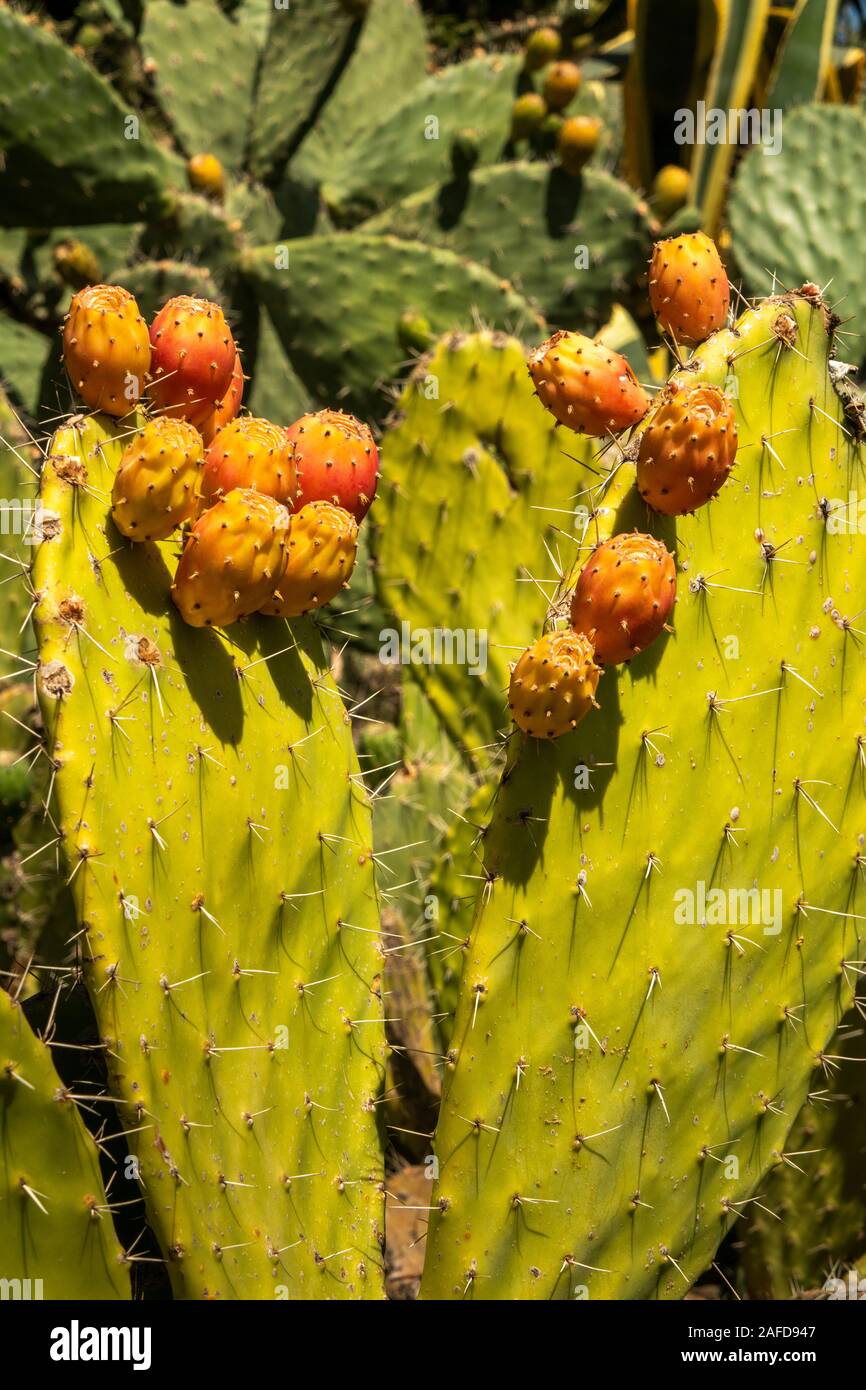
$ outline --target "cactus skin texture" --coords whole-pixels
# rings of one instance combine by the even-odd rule
[[[151,419],[126,447],[113,483],[112,496],[112,514],[115,525],[126,538],[138,541],[166,539],[181,524],[195,517],[200,499],[203,446],[199,433],[187,422],[166,417]]]
[[[67,1098],[47,1047],[33,1034],[20,1005],[0,989],[0,1259],[0,1279],[42,1281],[41,1295],[31,1286],[29,1297],[50,1299],[129,1300],[130,1294],[129,1266],[123,1263],[123,1251],[116,1238],[101,1177],[96,1146],[87,1132],[72,1098]]]
[[[82,289],[73,299],[64,325],[63,342],[64,360],[74,388],[89,407],[119,417],[128,414],[142,396],[151,361],[151,352],[147,328],[136,301],[128,291],[117,286],[97,285]]]
[[[640,385],[625,358],[581,334],[560,330],[538,348],[529,358],[529,369],[539,397],[559,423],[579,433],[605,438],[612,432],[618,433],[640,420],[649,408],[649,397]]]
[[[567,630],[543,635],[520,656],[513,671],[509,689],[509,703],[516,725],[533,738],[557,738],[574,729],[595,703],[595,696],[601,671],[595,663],[593,643],[585,635]]]
[[[40,596],[35,616],[39,646],[38,690],[51,754],[58,764],[52,813],[58,817],[80,929],[87,937],[85,976],[107,1052],[110,1094],[119,1097],[139,1164],[149,1220],[163,1251],[176,1298],[380,1298],[381,1160],[373,1104],[382,1075],[377,902],[373,879],[371,812],[351,775],[358,772],[349,727],[312,625],[256,617],[231,629],[231,639],[183,625],[168,596],[176,548],[171,542],[134,546],[122,542],[108,521],[105,502],[125,439],[106,417],[71,422],[56,435],[42,475],[42,504],[60,517],[59,531],[36,552],[32,581]],[[71,593],[84,609],[77,629],[59,613]]]
[[[866,658],[843,615],[859,607],[866,577],[866,554],[857,535],[831,535],[818,499],[846,495],[863,475],[863,457],[831,384],[825,310],[812,290],[764,302],[699,348],[687,378],[720,385],[734,372],[741,432],[737,488],[725,488],[712,508],[676,521],[649,519],[678,557],[681,577],[675,640],[661,638],[629,665],[605,671],[599,703],[574,733],[547,745],[515,737],[484,846],[486,879],[467,952],[436,1146],[441,1174],[433,1195],[422,1296],[433,1299],[682,1298],[786,1147],[787,1134],[808,1093],[824,1086],[825,1051],[852,997],[863,909],[862,843],[866,817],[862,763]],[[646,516],[628,467],[617,458],[608,481],[594,486],[616,512],[601,519],[621,532]],[[760,918],[741,894],[764,889]],[[701,900],[714,889],[722,891],[722,910]],[[761,439],[789,430],[772,445],[784,471]]]
[[[295,617],[329,603],[349,580],[357,555],[358,526],[349,512],[326,501],[319,500],[308,503],[291,517],[286,562],[273,597],[260,606],[263,613],[284,617]]]
[[[286,430],[265,419],[244,417],[228,424],[220,430],[209,448],[203,478],[203,491],[208,504],[236,487],[257,489],[291,509],[297,491],[297,481],[294,451]]]
[[[649,295],[654,314],[664,330],[672,335],[678,343],[693,346],[703,341],[712,333],[725,325],[729,306],[730,294],[728,279],[714,242],[702,232],[688,233],[656,243],[651,260],[649,275]]]

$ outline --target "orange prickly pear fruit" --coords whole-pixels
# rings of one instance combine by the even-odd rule
[[[193,626],[227,626],[242,617],[257,611],[272,596],[285,568],[289,513],[279,503],[264,494],[246,489],[235,489],[219,500],[199,517],[192,529],[180,559],[171,591],[172,599],[186,622]]]
[[[358,523],[363,520],[376,494],[379,461],[377,448],[369,426],[342,411],[325,410],[305,415],[288,427],[287,434],[294,447],[298,474],[298,501],[301,505],[318,500],[329,501],[351,513]]]
[[[268,420],[245,416],[230,422],[218,431],[208,450],[202,483],[205,507],[235,488],[249,488],[265,493],[289,508],[293,506],[297,490],[297,479],[293,445],[285,428],[273,424]]]
[[[220,404],[230,387],[237,355],[235,343],[221,308],[216,303],[190,296],[178,296],[169,300],[156,316],[150,328],[151,354],[151,378],[149,394],[159,412],[182,417],[197,425],[202,424]]]
[[[151,351],[147,328],[134,297],[120,286],[99,284],[84,288],[73,297],[63,330],[63,349],[65,364],[73,387],[88,406],[117,417],[125,415],[136,405],[143,393],[151,361]]]
[[[649,294],[653,313],[664,331],[669,332],[678,343],[693,347],[702,342],[713,332],[725,326],[730,298],[729,281],[715,243],[701,231],[682,235],[657,242],[653,249],[649,273]]]
[[[244,375],[239,351],[236,355],[230,385],[226,394],[216,407],[198,427],[206,447],[210,445],[218,430],[235,418],[239,412],[243,397],[244,385]]]
[[[736,417],[732,403],[721,390],[711,386],[671,383],[660,396],[652,415],[640,437],[636,469],[637,485],[641,496],[655,511],[669,515],[681,515],[693,512],[715,496],[728,478],[734,463],[738,444]]]
[[[635,533],[617,535],[597,546],[578,577],[571,605],[571,622],[575,630],[591,637],[597,662],[604,665],[626,661],[648,646],[663,630],[672,612],[676,595],[676,572],[674,559],[663,543],[651,536]]]
[[[198,431],[187,422],[159,416],[149,421],[125,448],[114,481],[112,495],[112,517],[122,534],[135,541],[161,540],[166,538],[183,522],[193,519],[198,510],[203,460],[203,444]]]
[[[513,669],[509,689],[509,705],[515,722],[521,730],[535,738],[555,738],[572,730],[596,703],[595,696],[602,670],[595,662],[591,638],[568,629],[544,635],[524,651]]]
[[[649,409],[650,398],[638,382],[625,357],[582,335],[561,329],[530,355],[528,365],[539,399],[560,423],[579,433],[600,437],[619,432],[639,421]]]
[[[358,525],[349,512],[326,501],[309,502],[291,517],[286,566],[275,593],[262,608],[263,613],[275,616],[295,617],[328,603],[346,584],[354,567],[357,550]]]

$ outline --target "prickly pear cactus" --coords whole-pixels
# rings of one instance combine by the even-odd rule
[[[440,1170],[428,1240],[423,1292],[427,1298],[680,1298],[707,1265],[732,1222],[748,1215],[764,1173],[786,1153],[787,1134],[808,1093],[823,1085],[833,1031],[850,1002],[862,953],[866,660],[857,627],[866,563],[858,533],[838,534],[837,500],[863,483],[857,420],[846,416],[830,380],[828,316],[814,293],[769,299],[699,349],[684,376],[724,386],[736,397],[741,442],[736,475],[710,507],[674,522],[649,515],[636,494],[631,463],[618,460],[608,478],[586,478],[611,510],[597,521],[598,533],[648,528],[676,550],[680,579],[674,634],[601,678],[599,703],[574,733],[548,744],[514,735],[485,847],[483,884],[464,970],[436,1148]],[[541,406],[525,409],[527,430]]]
[[[78,417],[58,432],[43,468],[42,503],[53,519],[33,564],[39,656],[36,680],[56,778],[53,808],[76,905],[89,989],[106,1049],[112,1094],[119,1098],[154,1229],[179,1298],[380,1297],[381,1161],[374,1114],[383,1051],[371,819],[359,780],[348,720],[310,623],[257,618],[220,633],[186,628],[168,597],[176,547],[171,543],[129,545],[108,520],[111,483],[130,424]]]
[[[86,1131],[74,1099],[61,1084],[48,1049],[32,1032],[21,1005],[0,988],[0,1255],[0,1277],[4,1282],[4,1298],[116,1300],[130,1298],[129,1266],[114,1233],[110,1204],[104,1191],[95,1142]]]

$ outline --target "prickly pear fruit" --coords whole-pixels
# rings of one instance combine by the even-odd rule
[[[197,519],[184,548],[171,590],[172,598],[185,621],[192,626],[227,626],[240,618],[256,611],[270,598],[285,569],[289,512],[272,498],[249,489],[235,489],[219,500]]]
[[[291,510],[296,495],[297,483],[294,449],[285,429],[263,419],[244,416],[231,422],[220,429],[208,449],[202,482],[204,506],[209,506],[220,497],[237,488],[247,488],[267,494]]]
[[[558,150],[560,162],[567,173],[577,176],[592,156],[597,147],[602,125],[599,118],[577,114],[564,120],[558,133]]]
[[[236,417],[242,403],[244,387],[244,375],[239,351],[235,358],[230,386],[226,394],[216,407],[198,427],[206,447],[212,442],[218,430]]]
[[[514,140],[529,139],[539,132],[547,114],[547,106],[543,97],[535,92],[526,92],[518,97],[513,104],[511,120],[511,135]]]
[[[515,723],[526,733],[535,738],[555,738],[572,730],[594,705],[601,669],[595,662],[592,642],[584,634],[568,630],[545,634],[523,652],[512,671],[509,690],[509,704]]]
[[[151,362],[151,350],[147,327],[133,296],[121,287],[99,284],[82,289],[73,298],[64,324],[63,345],[65,365],[74,388],[89,407],[119,417],[130,411],[142,396]]]
[[[597,546],[578,578],[571,605],[571,621],[575,630],[589,636],[594,646],[596,659],[602,666],[628,660],[647,647],[663,630],[672,612],[676,595],[676,574],[674,558],[662,542],[652,536],[636,533],[616,535]]]
[[[291,517],[290,522],[286,565],[275,592],[263,606],[261,612],[272,616],[295,617],[322,606],[332,600],[348,581],[354,567],[357,549],[358,525],[347,511],[326,501],[318,500],[309,503]]]
[[[288,428],[287,434],[295,449],[295,459],[298,472],[298,503],[302,506],[311,501],[327,500],[351,513],[358,523],[363,520],[375,495],[378,479],[378,452],[370,428],[352,416],[342,412],[325,409],[302,417]]]
[[[636,467],[637,485],[641,496],[655,511],[668,515],[681,515],[693,512],[717,494],[729,475],[734,463],[737,449],[737,427],[733,405],[721,390],[709,385],[688,386],[672,382],[659,397],[652,415],[640,438]]]
[[[669,332],[678,343],[693,347],[702,342],[713,332],[725,325],[730,297],[729,282],[715,243],[702,232],[694,232],[660,241],[654,245],[649,272],[649,295],[653,312],[663,330]]]
[[[579,433],[601,437],[624,430],[642,418],[649,408],[650,399],[638,382],[626,358],[582,335],[564,330],[560,330],[529,355],[528,365],[539,399],[560,423]]]
[[[200,153],[189,159],[187,166],[187,177],[192,188],[215,200],[220,200],[224,197],[225,187],[224,171],[220,162],[213,154]]]
[[[567,60],[552,63],[545,76],[542,91],[545,102],[550,110],[558,111],[566,108],[577,93],[581,85],[582,77],[581,70],[578,65]]]
[[[151,380],[149,393],[157,409],[163,413],[182,417],[197,425],[203,423],[218,406],[230,388],[237,352],[233,338],[220,306],[209,301],[191,296],[178,296],[169,300],[156,316],[150,328],[151,354]]]
[[[665,221],[687,203],[690,187],[690,177],[688,171],[681,166],[669,164],[662,167],[656,175],[651,188],[651,202],[656,215],[661,221]]]
[[[157,417],[148,421],[124,450],[112,488],[112,517],[122,534],[135,541],[165,540],[180,524],[195,517],[199,506],[203,458],[203,443],[198,431],[186,421]]]
[[[100,280],[100,266],[94,251],[84,242],[76,238],[68,238],[59,242],[53,249],[53,258],[56,270],[64,283],[75,289],[94,284]]]
[[[528,38],[525,49],[525,66],[530,71],[538,71],[548,63],[555,60],[559,56],[561,49],[561,41],[558,31],[548,26],[544,26],[535,30]]]

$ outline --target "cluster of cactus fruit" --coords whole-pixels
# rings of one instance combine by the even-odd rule
[[[134,422],[112,485],[112,519],[123,536],[137,544],[165,540],[182,527],[188,531],[172,585],[172,598],[188,625],[224,627],[256,611],[283,618],[300,616],[330,602],[349,581],[356,558],[358,528],[375,496],[379,456],[369,427],[343,412],[327,410],[305,415],[287,427],[239,413],[243,391],[242,361],[220,305],[190,296],[173,297],[157,312],[149,329],[132,294],[122,288],[95,284],[75,295],[64,327],[64,358],[71,382],[87,406],[117,418],[127,417],[147,392],[153,414],[142,424]]]
[[[538,396],[560,426],[609,442],[645,420],[639,439],[622,450],[634,459],[639,495],[656,514],[674,517],[693,513],[717,495],[735,466],[737,430],[734,409],[722,390],[703,384],[670,383],[653,404],[624,357],[580,334],[560,330],[529,356],[529,368]],[[668,629],[676,598],[675,559],[660,539],[637,532],[612,536],[598,545],[578,576],[571,601],[569,630],[552,630],[529,647],[513,667],[508,701],[516,724],[535,738],[555,738],[573,729],[596,702],[596,692],[605,667],[630,660]],[[715,244],[701,232],[660,241],[654,248],[649,275],[650,300],[656,320],[675,348],[697,346],[726,323],[730,296],[728,278]]]

